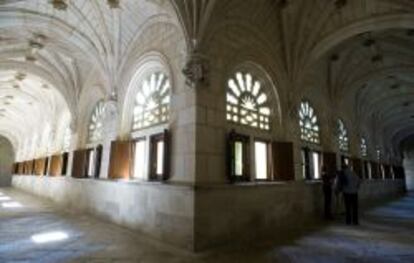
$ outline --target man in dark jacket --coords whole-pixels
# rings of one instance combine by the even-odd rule
[[[337,181],[337,190],[343,192],[346,214],[346,224],[351,225],[349,224],[359,225],[358,212],[358,192],[361,182],[360,178],[346,165],[343,165],[341,174]]]

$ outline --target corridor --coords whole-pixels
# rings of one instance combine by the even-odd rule
[[[401,199],[373,209],[366,212],[359,227],[344,226],[340,220],[327,227],[306,229],[306,234],[292,241],[278,242],[272,241],[265,244],[249,245],[251,249],[230,247],[195,255],[191,253],[175,249],[121,227],[101,221],[91,216],[65,211],[56,207],[50,202],[10,188],[1,188],[0,193],[0,262],[37,262],[41,263],[68,262],[225,262],[318,262],[373,262],[377,263],[414,262],[414,195],[408,195]]]

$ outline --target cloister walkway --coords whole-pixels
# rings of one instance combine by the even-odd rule
[[[251,245],[251,249],[228,248],[211,251],[195,255],[160,243],[130,230],[113,224],[101,221],[92,216],[66,211],[45,200],[19,191],[12,188],[0,188],[0,262],[37,262],[41,263],[68,262],[210,262],[218,263],[223,262],[313,262],[317,263],[330,262],[372,262],[379,263],[414,262],[414,194],[410,194],[400,199],[369,210],[363,215],[360,226],[354,227],[344,226],[340,220],[325,227],[317,227],[310,229],[302,236],[290,241],[273,241],[258,245]]]

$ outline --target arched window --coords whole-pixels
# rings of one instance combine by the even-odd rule
[[[366,157],[367,155],[367,145],[366,140],[363,136],[361,139],[361,143],[360,147],[361,155],[362,157]]]
[[[319,125],[318,118],[314,110],[307,101],[302,101],[299,110],[299,123],[301,130],[301,139],[304,141],[312,143],[319,144],[320,142],[320,129]]]
[[[345,125],[341,119],[338,119],[338,128],[337,126],[338,132],[338,140],[339,148],[341,151],[348,152],[349,150],[349,142],[348,133],[346,128]]]
[[[103,135],[103,129],[104,113],[105,115],[104,108],[104,103],[100,100],[96,105],[91,115],[88,130],[88,143],[92,143],[97,142],[101,140]]]
[[[167,122],[169,118],[170,90],[170,82],[168,76],[161,72],[157,72],[151,74],[148,78],[143,81],[141,87],[137,93],[135,99],[135,103],[133,113],[133,122],[132,129],[137,130],[158,124]]]
[[[265,130],[270,130],[270,115],[271,113],[268,96],[265,92],[261,82],[248,73],[243,73],[237,72],[234,77],[228,80],[226,102],[227,100],[227,120],[236,123],[248,126]]]

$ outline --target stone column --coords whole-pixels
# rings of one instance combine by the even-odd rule
[[[111,99],[106,102],[105,109],[105,117],[103,131],[103,140],[102,147],[103,145],[101,161],[100,178],[108,178],[109,167],[110,157],[111,146],[111,142],[116,139],[117,135],[118,113],[117,107],[117,103],[115,99]]]
[[[222,101],[221,94],[215,94],[210,86],[209,71],[209,62],[208,58],[197,52],[193,52],[188,58],[186,65],[183,71],[186,78],[186,84],[189,90],[185,93],[191,94],[191,105],[182,110],[179,114],[185,116],[185,125],[180,128],[185,130],[188,133],[182,138],[184,145],[175,145],[177,150],[183,147],[189,151],[183,156],[187,163],[185,167],[186,172],[192,173],[191,179],[195,184],[216,183],[221,183],[226,182],[225,167],[225,131],[220,123],[224,116],[221,116],[220,103]]]

